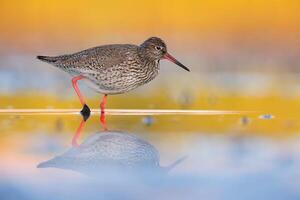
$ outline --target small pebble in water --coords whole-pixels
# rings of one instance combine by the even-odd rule
[[[241,117],[240,122],[242,125],[248,125],[250,123],[250,119],[246,116],[242,116],[244,117]]]
[[[273,115],[269,114],[262,114],[264,115],[260,115],[259,118],[262,119],[272,119],[275,117]]]
[[[154,121],[153,117],[149,116],[147,116],[142,119],[142,123],[145,125],[150,126],[152,125]]]

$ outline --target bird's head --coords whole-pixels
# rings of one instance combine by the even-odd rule
[[[191,71],[167,52],[167,47],[164,41],[161,39],[157,37],[151,37],[142,43],[140,46],[143,50],[143,51],[146,55],[146,57],[152,60],[155,60],[166,59],[176,64],[184,69],[188,71]]]

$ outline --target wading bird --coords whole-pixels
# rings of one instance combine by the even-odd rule
[[[68,73],[72,76],[72,84],[78,96],[83,107],[81,113],[85,116],[89,117],[90,110],[81,94],[77,85],[77,81],[83,79],[94,89],[98,92],[104,94],[104,96],[100,104],[101,112],[100,120],[102,123],[105,119],[105,108],[107,95],[119,94],[127,92],[147,83],[154,79],[158,75],[160,67],[158,62],[162,59],[166,59],[189,71],[189,69],[182,64],[167,52],[167,47],[165,43],[162,39],[156,37],[152,37],[144,41],[141,45],[123,44],[117,44],[105,45],[92,48],[76,53],[52,57],[48,56],[37,56],[37,58],[51,64]]]

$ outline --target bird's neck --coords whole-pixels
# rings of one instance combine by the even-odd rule
[[[148,49],[142,48],[144,47],[139,47],[138,52],[138,53],[140,60],[143,64],[143,70],[147,71],[151,71],[155,73],[155,74],[158,73],[159,69],[159,59],[153,57],[147,50]]]
[[[153,76],[153,78],[158,75],[159,69],[160,71],[159,60],[153,60],[155,61],[147,62],[145,65],[145,69],[146,71],[151,73],[151,76]]]
[[[139,47],[138,49],[138,53],[139,57],[143,60],[147,60],[147,62],[156,62],[157,60],[157,58],[153,57],[149,51],[145,48],[143,47]]]

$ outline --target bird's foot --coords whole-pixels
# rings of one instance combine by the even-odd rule
[[[80,112],[85,122],[90,116],[91,110],[90,109],[85,103],[81,111]]]

